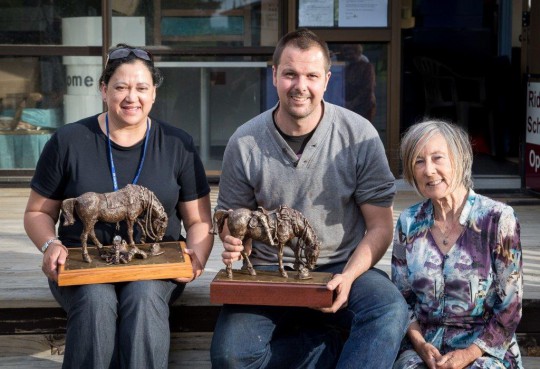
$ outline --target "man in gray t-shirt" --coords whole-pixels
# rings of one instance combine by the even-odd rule
[[[258,367],[358,367],[360,362],[362,368],[391,368],[407,326],[407,310],[404,300],[385,274],[372,268],[384,254],[391,242],[393,227],[392,204],[396,189],[378,133],[369,121],[350,111],[324,101],[323,96],[330,77],[330,58],[327,45],[313,33],[305,29],[289,33],[280,40],[274,53],[273,82],[278,92],[279,102],[274,108],[263,113],[241,126],[230,139],[225,152],[217,209],[256,208],[274,209],[286,205],[301,212],[309,220],[322,244],[316,271],[333,272],[334,276],[327,286],[336,296],[333,306],[319,311],[301,308],[224,305],[215,329],[211,350],[212,366],[221,368]],[[277,264],[276,247],[256,242],[244,245],[225,230],[220,235],[224,245],[223,262],[227,264],[241,259],[240,252],[246,248],[254,265],[264,269]],[[343,343],[339,334],[325,323],[350,330],[349,338]],[[291,265],[294,260],[292,250],[285,248],[284,263]],[[291,323],[296,328],[288,329]]]

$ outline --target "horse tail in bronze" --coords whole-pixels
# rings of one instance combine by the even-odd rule
[[[71,198],[63,200],[62,204],[61,209],[64,215],[64,224],[62,225],[66,226],[74,224],[74,218],[73,214],[74,206],[76,199],[74,198]]]

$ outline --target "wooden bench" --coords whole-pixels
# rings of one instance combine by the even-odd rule
[[[41,255],[28,239],[22,225],[22,218],[28,192],[27,188],[0,189],[0,267],[0,368],[26,367],[41,368],[58,368],[62,360],[66,316],[51,295],[45,278],[40,269]],[[209,285],[216,272],[223,267],[220,256],[222,246],[217,237],[214,248],[203,276],[187,286],[182,296],[171,308],[171,341],[170,368],[210,368],[209,355],[210,339],[221,306],[210,304]],[[540,287],[540,230],[535,224],[540,205],[523,203],[514,207],[522,224],[522,241],[524,246],[526,282],[522,321],[518,329],[523,354],[527,354],[527,346],[536,347],[540,339]],[[396,217],[404,206],[414,202],[414,193],[399,194],[394,211]],[[378,266],[388,273],[390,268],[390,249]],[[526,357],[526,368],[540,367],[540,358]],[[213,204],[218,190],[214,186],[212,196]]]

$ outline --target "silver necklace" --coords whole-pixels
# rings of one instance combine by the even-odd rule
[[[447,227],[444,227],[445,230],[443,232],[443,226],[442,228],[439,224],[438,227],[439,229],[443,237],[443,238],[442,242],[444,246],[447,246],[449,242],[448,239],[449,237],[452,233],[456,226],[456,222],[452,221],[452,225],[450,229],[448,231]],[[463,209],[465,203],[463,203],[460,207],[456,213],[458,221],[457,222],[459,225],[459,218],[461,217],[461,213]]]
[[[456,224],[454,221],[453,224],[449,231],[446,231],[448,232],[443,231],[442,227],[439,226],[439,228],[443,236],[443,240],[442,241],[443,245],[447,246],[448,245],[448,241],[449,235],[451,235],[456,225]],[[446,227],[445,228],[446,230]]]

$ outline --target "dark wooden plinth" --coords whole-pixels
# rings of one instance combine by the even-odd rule
[[[138,248],[148,253],[148,257],[144,260],[136,256],[128,264],[108,264],[101,259],[96,247],[88,247],[88,251],[93,260],[90,264],[82,260],[82,249],[72,249],[64,266],[59,269],[58,284],[62,286],[120,282],[144,280],[184,278],[191,278],[193,273],[190,257],[182,251],[185,247],[185,242],[162,242],[160,244],[163,254],[155,256],[150,255],[148,251],[151,244],[136,245]]]
[[[289,278],[282,278],[278,272],[258,271],[256,276],[250,276],[246,270],[233,270],[233,278],[229,280],[223,268],[217,274],[210,286],[210,302],[217,304],[235,304],[281,306],[313,307],[318,308],[331,306],[333,301],[333,291],[329,291],[326,287],[327,282],[332,278],[332,273],[325,273],[311,272],[312,279],[300,280],[296,278],[296,272],[288,271]]]

